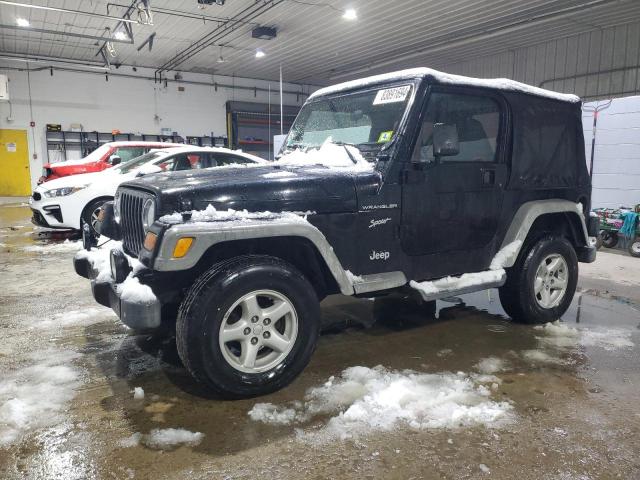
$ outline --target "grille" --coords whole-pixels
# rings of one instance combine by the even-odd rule
[[[143,245],[145,234],[144,227],[142,221],[142,214],[144,202],[149,198],[154,199],[153,195],[148,193],[135,190],[121,189],[119,196],[119,203],[120,217],[123,246],[126,253],[137,257]]]

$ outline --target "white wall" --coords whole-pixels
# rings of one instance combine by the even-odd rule
[[[5,69],[0,66],[0,73],[8,74],[13,121],[7,121],[10,106],[7,102],[0,102],[0,128],[25,129],[29,131],[29,140],[31,175],[33,186],[41,174],[42,165],[47,162],[45,131],[47,123],[62,124],[63,129],[68,129],[71,123],[81,123],[85,131],[109,132],[116,128],[124,133],[160,134],[161,128],[170,128],[184,137],[207,135],[226,136],[226,122],[225,103],[229,100],[236,100],[267,103],[269,93],[243,90],[219,87],[217,91],[211,86],[169,82],[168,87],[143,78],[125,78],[116,76],[122,73],[153,77],[153,71],[140,69],[134,74],[129,66],[113,71],[107,82],[104,74],[82,73],[55,70],[52,77],[48,70],[30,73],[28,80],[27,72]],[[183,80],[266,88],[270,85],[267,81],[196,74],[183,74]],[[284,93],[285,105],[301,105],[307,97]],[[271,103],[279,103],[278,85],[275,81],[271,86],[272,92]],[[303,86],[284,84],[284,90],[302,91]],[[304,86],[304,92],[314,91],[314,87]],[[29,126],[31,119],[36,123],[34,129]],[[184,87],[184,92],[177,91],[179,85]]]
[[[640,202],[640,96],[614,99],[609,107],[601,111],[598,116],[593,173],[593,188],[592,203],[593,207],[616,208],[622,206],[632,207]],[[593,113],[583,112],[583,122],[585,141],[585,151],[588,164],[590,160],[593,134]],[[606,105],[606,101],[586,103],[584,107],[592,107],[596,105]]]

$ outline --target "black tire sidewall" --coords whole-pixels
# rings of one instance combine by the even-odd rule
[[[239,268],[226,269],[212,278],[208,286],[201,294],[197,310],[190,312],[190,320],[196,323],[189,330],[197,335],[189,335],[190,348],[197,348],[196,357],[191,359],[191,364],[205,376],[205,381],[226,396],[239,397],[261,395],[281,388],[292,381],[306,366],[315,348],[317,340],[320,321],[319,303],[312,286],[306,280],[296,269],[282,262],[262,261]],[[225,314],[237,300],[248,293],[258,290],[273,290],[287,297],[294,306],[298,319],[298,332],[294,346],[287,356],[280,364],[268,371],[254,374],[241,372],[230,365],[224,357],[219,345],[219,331]]]
[[[523,263],[520,286],[520,306],[524,320],[528,323],[544,323],[557,320],[565,313],[571,303],[577,286],[578,276],[578,262],[574,248],[566,239],[557,237],[548,237],[540,240],[530,250]],[[568,284],[563,298],[557,306],[547,309],[539,305],[535,297],[534,282],[538,267],[544,258],[551,254],[560,254],[564,259],[568,268]]]
[[[99,199],[95,199],[85,206],[81,215],[81,219],[88,224],[92,232],[97,235],[101,235],[98,232],[94,230],[91,224],[91,216],[93,212],[99,207],[111,200],[104,198]]]
[[[602,245],[607,248],[613,248],[617,245],[618,241],[618,238],[617,233],[614,232],[604,231],[602,237]]]

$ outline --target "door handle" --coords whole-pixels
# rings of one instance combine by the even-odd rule
[[[496,175],[496,173],[494,169],[490,169],[482,168],[481,171],[482,185],[485,186],[491,186],[495,185]]]

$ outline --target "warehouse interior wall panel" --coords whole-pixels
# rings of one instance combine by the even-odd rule
[[[126,133],[137,133],[160,134],[162,127],[171,128],[184,137],[188,135],[200,136],[205,135],[227,136],[225,106],[227,100],[241,100],[264,103],[269,102],[269,92],[218,87],[217,92],[214,86],[172,82],[158,84],[151,80],[122,77],[112,74],[107,81],[104,74],[100,75],[57,70],[51,75],[49,69],[30,72],[28,79],[26,71],[4,70],[0,67],[0,72],[8,74],[10,82],[11,106],[5,102],[0,102],[0,128],[21,128],[30,130],[31,179],[34,186],[41,173],[43,164],[47,162],[45,130],[47,123],[62,124],[64,129],[68,129],[71,122],[81,124],[85,131],[98,131],[111,132],[114,128]],[[248,79],[185,73],[182,80],[210,83],[214,81],[223,84],[271,89],[271,102],[279,104],[278,83]],[[284,94],[284,104],[300,106],[304,102],[306,95]],[[314,91],[314,87],[284,84],[285,91]],[[153,72],[138,68],[138,74],[153,76]],[[7,121],[11,107],[13,121]],[[35,123],[35,128],[28,127],[32,118]],[[55,160],[56,151],[50,159]]]
[[[592,206],[597,207],[617,208],[621,206],[632,207],[640,202],[640,96],[613,99],[609,107],[602,110],[599,115],[597,124],[593,174],[593,189]],[[583,117],[587,162],[589,162],[591,150],[593,114],[584,112]],[[600,101],[585,104],[585,107],[606,106],[607,102]]]

